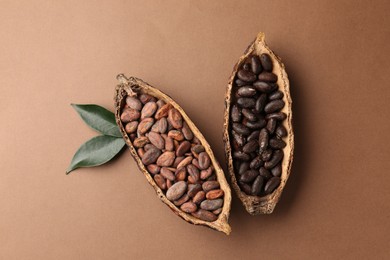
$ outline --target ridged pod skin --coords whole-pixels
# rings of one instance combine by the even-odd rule
[[[161,201],[167,205],[173,212],[191,224],[199,225],[203,225],[222,232],[229,235],[231,231],[231,228],[228,223],[231,204],[231,191],[224,174],[219,164],[216,160],[210,146],[198,129],[179,105],[167,95],[138,78],[132,77],[127,79],[122,73],[117,77],[120,82],[116,89],[115,100],[115,113],[116,121],[133,158],[135,159],[139,168],[156,192]],[[204,221],[184,212],[168,199],[162,190],[158,186],[147,170],[131,141],[120,118],[121,112],[125,104],[125,100],[127,96],[132,96],[134,92],[147,94],[162,100],[166,103],[171,104],[174,108],[180,112],[184,120],[192,131],[194,135],[198,138],[205,149],[205,151],[209,156],[220,186],[220,188],[224,193],[224,199],[222,211],[218,216],[217,220],[210,222]]]
[[[281,196],[283,190],[290,174],[293,159],[294,141],[294,137],[292,125],[292,112],[291,108],[292,102],[290,94],[290,89],[288,77],[284,65],[279,57],[269,48],[265,42],[265,37],[264,33],[259,33],[255,40],[246,50],[243,56],[240,57],[234,68],[227,87],[225,98],[225,103],[224,124],[223,135],[225,146],[227,164],[232,186],[248,213],[252,215],[264,214],[268,214],[272,213]],[[241,190],[238,184],[233,163],[232,152],[232,146],[230,134],[230,114],[232,99],[232,90],[234,86],[234,81],[237,75],[238,70],[250,56],[255,55],[259,56],[264,53],[269,55],[272,59],[274,68],[273,73],[277,75],[277,82],[279,89],[284,95],[283,100],[285,104],[281,111],[287,115],[287,118],[282,122],[287,131],[287,137],[284,139],[287,145],[283,148],[284,156],[281,165],[282,165],[281,184],[272,193],[264,196],[256,196],[248,195]]]

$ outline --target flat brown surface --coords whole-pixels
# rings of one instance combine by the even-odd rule
[[[388,259],[390,243],[390,101],[390,44],[390,5],[388,1],[90,1],[4,1],[0,1],[0,114],[2,121],[0,133],[0,259],[261,259]],[[225,88],[234,63],[259,31],[264,31],[269,45],[284,61],[291,80],[296,146],[292,173],[281,200],[272,215],[253,217],[247,214],[234,195],[230,221],[233,231],[230,236],[204,228],[188,224],[173,214],[157,197],[126,150],[117,160],[102,167],[78,170],[66,177],[65,171],[72,156],[81,143],[95,135],[81,120],[69,103],[96,103],[113,110],[113,99],[116,74],[120,72],[140,77],[173,97],[186,111],[208,140],[222,165],[224,161],[222,130]]]

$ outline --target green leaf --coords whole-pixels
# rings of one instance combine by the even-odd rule
[[[122,136],[116,123],[114,114],[110,111],[100,106],[92,104],[84,104],[86,105],[78,104],[71,104],[81,117],[85,123],[95,130],[105,135],[117,137],[122,137]]]
[[[83,167],[91,167],[101,165],[109,161],[116,155],[120,152],[123,147],[124,147],[125,143],[122,137],[120,138],[110,136],[100,135],[102,136],[97,136],[89,140],[81,146],[75,154],[66,172],[67,175],[72,171],[78,168]]]

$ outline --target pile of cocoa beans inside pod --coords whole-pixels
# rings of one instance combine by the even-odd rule
[[[286,114],[280,111],[286,106],[283,100],[284,94],[280,91],[277,83],[278,77],[273,72],[273,62],[268,54],[264,53],[259,56],[254,54],[246,59],[238,69],[233,85],[230,119],[230,135],[235,173],[238,184],[241,189],[245,194],[255,196],[264,196],[272,193],[281,183],[283,152],[286,143],[283,139],[287,136],[287,129],[282,125],[286,118]]]
[[[126,102],[121,112],[120,119],[127,133],[143,164],[158,186],[165,193],[166,198],[182,211],[204,221],[214,222],[222,211],[224,200],[224,193],[218,181],[209,155],[200,141],[193,133],[179,111],[170,104],[145,93],[137,93],[135,96],[126,96]]]

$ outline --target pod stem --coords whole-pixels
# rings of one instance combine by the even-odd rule
[[[121,85],[122,85],[129,96],[135,96],[138,94],[136,93],[138,89],[139,88],[135,82],[135,79],[132,77],[128,78],[123,74],[118,74],[117,77],[116,77],[120,84]]]

